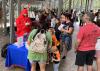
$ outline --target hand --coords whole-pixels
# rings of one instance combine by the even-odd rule
[[[77,51],[78,50],[74,49],[74,52],[77,53]]]
[[[77,47],[74,47],[74,52],[77,53]]]
[[[59,60],[52,58],[52,61],[61,61]]]
[[[76,54],[78,47],[78,42],[75,42],[74,50]]]
[[[27,43],[30,47],[30,41],[27,41]]]
[[[28,34],[29,33],[24,33],[24,36],[27,36]]]
[[[26,26],[30,25],[30,23],[26,22],[28,23],[25,23]]]
[[[61,31],[62,32],[66,31],[62,28]]]
[[[57,46],[52,46],[52,52],[58,51],[58,50]]]

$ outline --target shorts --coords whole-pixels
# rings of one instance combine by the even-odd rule
[[[71,50],[72,46],[72,38],[68,36],[62,36],[62,38],[61,38],[63,43],[64,43],[66,48],[67,48],[68,51]]]
[[[46,61],[30,61],[31,64],[38,64],[36,63],[42,64],[46,64]]]
[[[95,50],[92,50],[88,51],[77,51],[76,58],[76,60],[75,65],[82,66],[86,65],[84,64],[88,65],[92,65],[93,64],[93,60],[95,55]]]

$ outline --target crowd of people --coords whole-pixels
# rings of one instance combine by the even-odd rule
[[[66,59],[67,55],[67,52],[71,50],[72,46],[72,36],[74,29],[74,24],[75,22],[79,22],[79,30],[77,36],[76,44],[74,50],[75,48],[76,58],[75,65],[79,66],[78,67],[77,71],[84,71],[84,66],[86,63],[87,67],[87,71],[93,71],[93,67],[92,66],[94,57],[98,58],[97,59],[97,70],[100,71],[100,10],[98,10],[98,12],[94,14],[92,10],[89,12],[81,12],[73,11],[73,9],[71,13],[67,12],[69,11],[62,12],[60,16],[57,15],[57,12],[53,11],[55,10],[49,11],[51,10],[46,10],[40,11],[36,13],[35,12],[31,12],[31,19],[28,15],[28,11],[25,7],[20,14],[20,15],[16,20],[16,25],[17,29],[16,33],[17,37],[17,42],[19,43],[23,42],[27,42],[28,46],[28,58],[31,64],[31,71],[36,71],[36,64],[38,63],[40,67],[40,71],[45,71],[46,65],[47,64],[51,62],[53,62],[54,71],[59,71],[59,68],[60,62],[62,59]]]

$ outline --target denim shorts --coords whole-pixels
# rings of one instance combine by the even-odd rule
[[[68,36],[64,35],[61,37],[62,42],[66,44],[65,47],[66,45],[67,50],[70,50],[72,45],[72,38]]]

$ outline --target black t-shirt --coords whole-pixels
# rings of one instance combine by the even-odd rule
[[[63,23],[66,25],[62,28],[67,29],[68,28],[69,30],[70,27],[74,28],[73,23],[71,22],[67,23]]]
[[[66,30],[67,28],[69,31],[69,28],[74,28],[73,23],[71,22],[67,23],[66,22],[64,27],[62,27]],[[71,34],[67,33],[62,32],[64,33],[61,34],[65,34],[70,36],[73,32]]]

